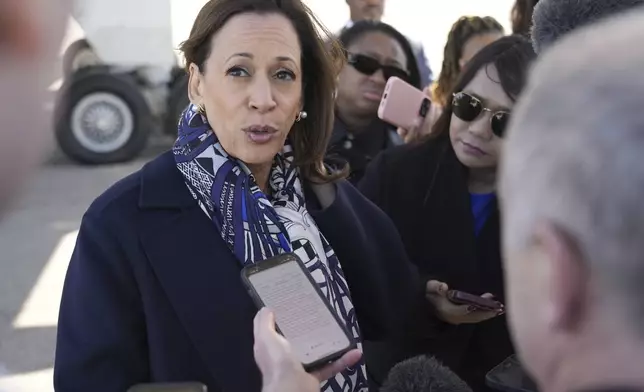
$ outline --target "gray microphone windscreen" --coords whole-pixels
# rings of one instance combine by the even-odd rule
[[[439,361],[432,357],[426,356],[419,356],[407,360],[400,363],[393,367],[379,392],[472,392],[471,388],[450,369],[442,365]]]
[[[531,33],[534,49],[538,53],[550,46],[562,36],[575,29],[627,10],[644,4],[644,0],[540,0],[535,6],[533,14],[533,24]]]

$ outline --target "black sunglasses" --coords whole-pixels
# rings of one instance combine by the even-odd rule
[[[510,112],[501,110],[495,111],[484,107],[481,100],[469,94],[463,92],[453,93],[452,110],[454,115],[460,119],[467,122],[473,121],[480,116],[482,112],[486,111],[492,113],[492,116],[490,122],[493,133],[499,137],[503,137],[504,132],[510,117]]]
[[[397,77],[405,81],[409,81],[409,75],[407,71],[395,66],[381,64],[377,59],[366,55],[349,53],[347,57],[348,63],[350,65],[359,72],[366,75],[372,75],[379,70],[382,70],[385,80],[387,80],[392,77]]]

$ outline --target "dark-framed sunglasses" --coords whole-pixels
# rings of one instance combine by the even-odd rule
[[[409,81],[409,75],[407,71],[395,66],[381,64],[378,60],[372,57],[362,54],[348,53],[347,58],[349,66],[350,65],[359,72],[365,75],[372,75],[379,70],[382,70],[385,80],[387,80],[392,77],[397,77],[405,81]]]
[[[510,112],[502,110],[494,111],[488,108],[484,107],[482,101],[478,98],[464,92],[453,93],[452,107],[452,111],[455,116],[464,121],[469,122],[473,121],[480,116],[483,111],[490,112],[492,115],[490,122],[491,128],[494,134],[499,137],[503,137],[507,125],[510,117]]]

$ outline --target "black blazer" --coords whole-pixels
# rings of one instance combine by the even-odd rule
[[[361,179],[365,171],[369,164],[380,152],[403,144],[404,142],[402,138],[392,126],[377,119],[371,124],[362,137],[369,137],[369,135],[374,135],[383,139],[382,147],[375,153],[371,155],[357,147],[353,141],[356,138],[348,132],[345,124],[336,116],[334,122],[333,132],[327,148],[327,156],[326,163],[333,167],[342,168],[349,164],[350,174],[348,180],[353,184],[357,184]]]
[[[389,215],[398,229],[410,258],[419,268],[423,280],[436,279],[443,281],[453,288],[477,294],[492,293],[501,301],[505,300],[500,248],[500,231],[498,207],[489,218],[479,235],[475,237],[474,224],[466,181],[466,170],[456,157],[447,136],[443,138],[418,145],[407,145],[384,152],[372,162],[359,186],[363,193]],[[513,352],[504,316],[475,325],[454,326],[437,321],[432,331],[415,331],[415,337],[407,341],[400,355],[407,357],[425,352],[436,355],[476,389],[483,388],[484,374]]]
[[[53,383],[57,391],[124,391],[134,384],[149,382],[199,381],[207,385],[210,392],[255,392],[260,390],[260,375],[253,358],[253,318],[257,310],[240,279],[241,264],[234,257],[211,222],[193,200],[175,163],[169,151],[110,188],[93,203],[83,218],[75,250],[69,265],[61,303]],[[338,183],[335,202],[322,211],[310,191],[307,198],[309,211],[337,254],[348,283],[364,339],[383,339],[394,336],[402,330],[406,312],[401,305],[411,304],[419,299],[417,275],[412,264],[407,261],[403,246],[391,220],[345,181]]]

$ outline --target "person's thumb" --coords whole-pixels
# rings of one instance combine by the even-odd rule
[[[354,365],[360,361],[362,354],[360,350],[355,349],[350,351],[345,354],[338,360],[330,364],[319,370],[310,373],[317,378],[321,383],[333,377],[344,370]]]
[[[426,289],[427,293],[440,295],[441,296],[446,296],[449,289],[448,285],[442,282],[435,280],[429,280],[426,286]]]

